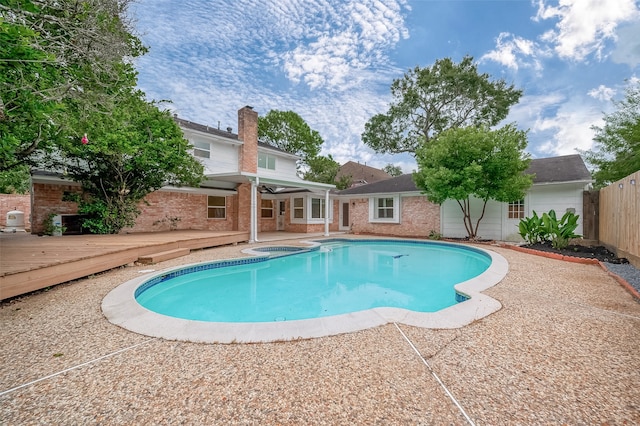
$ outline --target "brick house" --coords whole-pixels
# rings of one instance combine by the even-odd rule
[[[389,179],[385,172],[352,162],[346,163],[340,171],[356,178],[358,185],[342,191],[334,191],[335,186],[302,180],[297,175],[296,165],[299,157],[258,141],[258,115],[250,106],[238,110],[238,134],[174,117],[193,147],[192,154],[202,162],[206,179],[199,188],[183,187],[165,187],[148,195],[139,206],[141,213],[134,226],[122,232],[149,232],[179,229],[225,231],[249,231],[251,241],[258,241],[258,233],[278,231],[301,233],[347,232],[424,238],[435,232],[446,237],[463,237],[467,236],[459,206],[455,201],[449,200],[439,206],[429,202],[416,186],[410,173]],[[534,210],[540,213],[554,209],[559,215],[570,210],[582,216],[582,193],[593,181],[579,154],[532,160],[527,172],[535,175],[534,182],[524,199],[511,203],[488,202],[485,214],[478,231],[480,238],[510,241],[520,241],[517,227],[520,219],[531,215]],[[76,203],[63,201],[65,192],[80,192],[80,185],[54,173],[37,172],[32,175],[31,233],[43,233],[45,221],[52,214],[61,215],[62,220],[77,217]],[[472,217],[478,217],[481,209],[481,200],[472,200]],[[576,233],[583,233],[581,220]]]
[[[359,233],[419,237],[428,237],[433,231],[445,237],[462,238],[468,236],[463,221],[462,211],[455,200],[447,200],[440,206],[429,202],[416,186],[410,173],[401,176],[347,189],[337,193],[339,216],[339,229]],[[518,226],[520,219],[531,216],[535,210],[539,214],[554,209],[559,216],[570,210],[583,217],[583,192],[592,182],[591,176],[579,154],[533,160],[525,173],[534,175],[533,184],[523,199],[508,204],[490,200],[487,204],[485,213],[478,230],[479,238],[507,241],[520,241]],[[483,203],[478,199],[471,199],[471,213],[473,218],[479,218]],[[581,234],[583,225],[581,218],[576,233]]]
[[[141,212],[132,228],[124,229],[123,232],[149,232],[179,229],[225,231],[249,231],[251,241],[257,241],[259,232],[281,231],[290,232],[323,232],[327,234],[339,226],[332,220],[335,215],[329,193],[336,186],[302,180],[297,175],[296,164],[299,157],[258,141],[258,114],[248,105],[238,111],[238,134],[195,123],[174,117],[193,147],[192,154],[204,164],[205,180],[200,187],[165,187],[148,195],[138,206]],[[45,223],[51,214],[61,215],[61,220],[71,223],[77,215],[77,204],[63,200],[65,192],[80,192],[80,186],[57,173],[34,172],[32,178],[31,233],[43,232]]]
[[[339,230],[357,233],[376,234],[411,237],[428,237],[432,231],[439,232],[440,228],[440,206],[432,203],[422,194],[413,181],[412,174],[405,174],[400,176],[350,188],[337,192],[339,215]]]

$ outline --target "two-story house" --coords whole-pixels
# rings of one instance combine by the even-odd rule
[[[238,111],[238,134],[195,123],[174,117],[193,147],[193,153],[204,165],[205,179],[200,187],[165,187],[147,196],[139,206],[141,213],[133,227],[122,232],[148,232],[181,229],[227,231],[249,231],[251,241],[257,241],[259,232],[281,231],[307,233],[328,232],[339,227],[333,222],[334,210],[329,194],[334,185],[306,181],[298,178],[296,165],[299,157],[258,141],[258,114],[248,105]],[[59,214],[70,223],[77,212],[76,203],[64,201],[64,193],[80,191],[79,185],[55,173],[35,172],[32,178],[32,233],[38,233],[44,231],[44,224],[51,213]]]

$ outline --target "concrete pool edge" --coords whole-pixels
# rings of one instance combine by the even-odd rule
[[[102,311],[109,322],[136,333],[165,339],[203,343],[257,343],[315,338],[358,331],[394,322],[418,327],[439,329],[446,328],[459,328],[494,313],[501,308],[501,303],[481,292],[499,283],[508,272],[508,264],[505,258],[490,250],[472,247],[492,257],[491,265],[484,273],[454,286],[458,292],[470,297],[470,299],[436,312],[428,313],[416,312],[398,308],[378,308],[323,318],[274,322],[242,323],[208,322],[180,319],[159,314],[146,309],[137,303],[135,296],[137,288],[154,276],[185,268],[191,265],[184,265],[153,272],[126,282],[120,285],[107,294],[102,302]],[[462,246],[454,243],[440,243]],[[259,254],[264,256],[264,250]]]

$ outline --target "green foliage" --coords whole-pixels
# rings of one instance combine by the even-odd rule
[[[303,179],[311,181],[331,184],[335,184],[336,175],[339,170],[340,166],[333,158],[330,154],[327,156],[318,156],[308,159],[308,170],[303,175]]]
[[[41,39],[39,33],[23,26],[0,19],[0,59],[0,96],[0,171],[5,171],[28,164],[33,164],[32,157],[38,148],[42,148],[47,142],[55,139],[56,135],[55,121],[59,119],[58,114],[61,108],[60,100],[50,98],[48,91],[50,86],[60,84],[62,76],[58,69],[51,67],[50,63],[54,58],[36,47]]]
[[[130,200],[124,199],[109,199],[105,200],[96,197],[82,198],[78,206],[78,213],[88,216],[82,222],[82,227],[91,233],[98,234],[115,234],[125,227],[130,227],[135,224],[135,220],[139,213],[137,208],[137,204]]]
[[[640,79],[633,82],[629,82],[626,92],[626,97],[623,101],[616,103],[617,111],[604,116],[605,126],[601,127],[594,126],[595,136],[595,150],[583,152],[587,162],[597,168],[593,174],[596,188],[604,187],[633,173],[640,170]]]
[[[522,238],[530,244],[534,244],[544,242],[547,238],[547,234],[543,227],[542,218],[538,216],[534,210],[533,212],[533,216],[526,218],[520,220],[519,225],[519,233]]]
[[[0,173],[0,193],[11,194],[27,194],[30,190],[30,180],[29,167],[22,165]]]
[[[395,177],[399,176],[403,174],[402,169],[398,166],[391,164],[387,164],[382,170],[384,171],[393,177]]]
[[[79,213],[89,215],[83,225],[96,233],[117,233],[123,228],[133,225],[139,212],[137,205],[150,193],[168,184],[198,186],[202,179],[203,166],[189,153],[190,146],[168,111],[160,111],[155,104],[144,101],[141,92],[132,91],[121,94],[110,110],[110,114],[89,113],[77,105],[74,127],[80,130],[77,135],[64,141],[48,160],[52,168],[65,169],[69,177],[82,184],[85,195],[79,202]],[[87,145],[80,142],[85,132],[88,138]]]
[[[67,103],[71,100],[82,105],[85,110],[108,112],[105,108],[122,87],[135,87],[136,81],[131,59],[145,52],[138,38],[133,35],[125,12],[131,0],[91,0],[81,1],[8,0],[0,3],[0,96],[0,172],[25,164],[37,166],[41,153],[55,146],[69,133]]]
[[[582,237],[574,232],[577,229],[579,216],[572,212],[567,212],[558,220],[555,210],[551,210],[547,213],[543,213],[542,217],[538,217],[537,213],[534,211],[532,217],[520,220],[519,227],[520,234],[529,244],[541,243],[550,241],[553,247],[557,249],[562,249],[567,247],[571,239]]]
[[[458,65],[449,58],[437,60],[432,67],[422,68],[418,67],[407,72],[403,78],[394,80],[391,86],[393,101],[387,113],[375,115],[365,125],[365,130],[362,136],[363,142],[377,152],[390,153],[415,152],[421,143],[430,141],[447,129],[478,125],[494,126],[506,117],[511,106],[517,103],[523,93],[512,86],[508,86],[504,80],[491,81],[489,74],[479,74],[472,57],[466,55]]]
[[[352,184],[352,177],[350,176],[343,175],[335,182],[336,188],[337,190],[341,190],[349,188]]]
[[[56,216],[54,213],[48,215],[44,222],[44,234],[52,236],[56,235],[60,235],[66,231],[66,227],[59,225],[54,224],[53,218]]]
[[[454,128],[442,132],[438,138],[422,145],[415,153],[419,171],[413,174],[415,183],[433,203],[441,204],[448,199],[457,200],[464,216],[464,223],[470,239],[477,239],[477,229],[484,215],[484,210],[489,199],[504,202],[521,199],[532,184],[532,176],[522,173],[527,169],[529,162],[528,156],[524,153],[527,143],[526,132],[517,130],[512,124],[496,130],[490,130],[485,127]],[[471,215],[471,197],[479,198],[483,203],[482,213],[474,223]]]
[[[428,238],[432,240],[438,240],[442,239],[442,235],[438,232],[434,230],[431,230],[429,233]]]
[[[299,155],[302,159],[298,166],[303,169],[309,167],[311,162],[319,155],[323,140],[318,132],[310,128],[306,122],[296,113],[292,111],[287,111],[271,110],[263,117],[258,117],[258,137],[260,141],[264,142],[290,153]]]
[[[549,213],[544,213],[542,219],[544,231],[549,237],[554,248],[559,249],[563,249],[568,245],[571,238],[578,238],[581,236],[574,233],[574,232],[578,225],[577,223],[579,216],[571,212],[566,212],[559,221],[554,210],[550,210]]]

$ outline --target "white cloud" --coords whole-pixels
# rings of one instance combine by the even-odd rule
[[[615,31],[617,26],[624,22],[637,19],[640,12],[634,0],[561,0],[557,2],[546,0],[537,0],[538,10],[534,20],[538,21],[552,19],[559,20],[555,27],[542,35],[541,40],[550,43],[560,57],[580,61],[594,53],[598,59],[602,58],[605,45],[607,41],[616,39]]]
[[[362,71],[373,66],[388,63],[385,52],[409,34],[402,15],[404,1],[363,0],[347,2],[328,2],[322,11],[325,15],[324,19],[301,30],[300,39],[295,47],[283,56],[283,68],[288,78],[294,82],[304,82],[312,89],[322,88],[337,91],[348,90],[363,83]],[[326,25],[331,21],[331,26]]]
[[[593,89],[588,92],[588,95],[598,100],[603,101],[608,101],[612,99],[616,94],[616,90],[605,86],[601,85],[597,88]]]
[[[491,60],[517,71],[521,67],[532,68],[536,71],[542,71],[542,66],[540,58],[548,55],[541,46],[530,40],[505,32],[499,34],[496,40],[496,49],[492,50],[481,57],[481,61]]]
[[[530,127],[531,136],[541,140],[536,149],[536,154],[547,156],[575,154],[577,150],[589,150],[593,144],[593,134],[592,126],[602,124],[602,112],[598,103],[587,102],[585,98],[577,97],[566,100],[559,104],[549,104],[536,111],[535,118]]]

